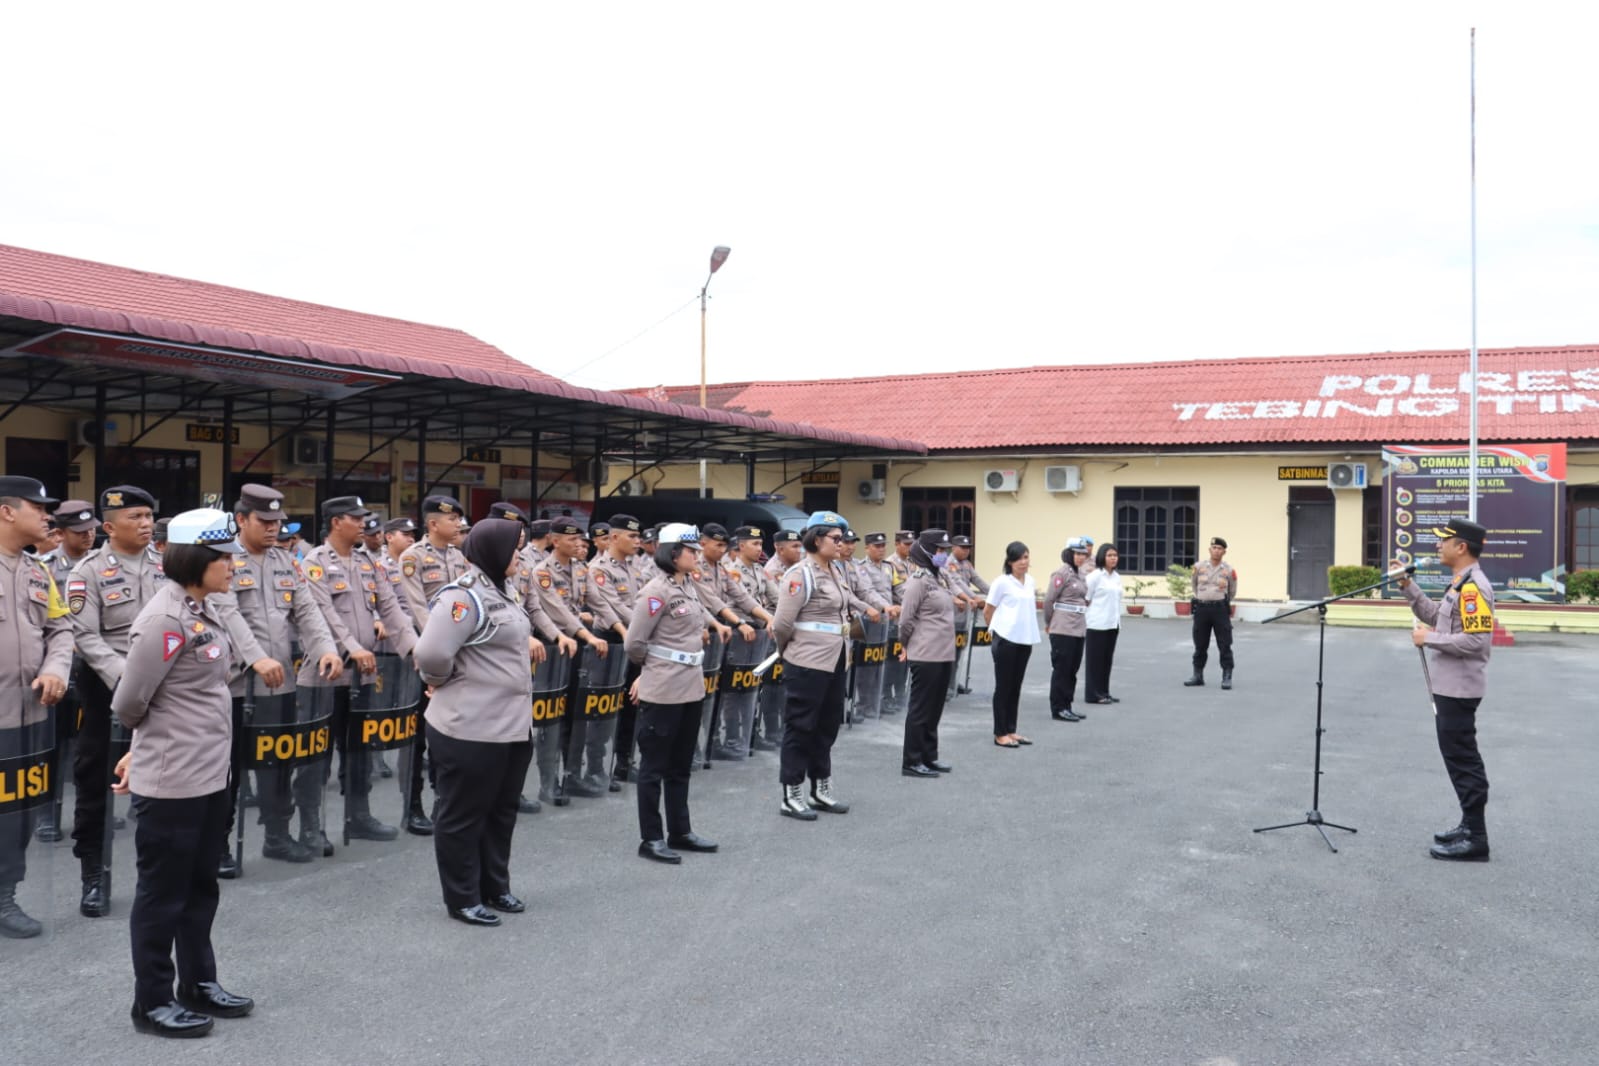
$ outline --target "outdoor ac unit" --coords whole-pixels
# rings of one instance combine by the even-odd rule
[[[1333,463],[1328,466],[1327,486],[1334,489],[1365,489],[1367,485],[1367,467],[1362,463]]]
[[[643,495],[645,491],[645,485],[642,477],[625,480],[618,485],[615,491],[615,495],[625,497],[632,497]]]
[[[885,501],[887,493],[885,479],[876,478],[861,480],[858,484],[858,498],[861,502],[880,503]]]
[[[984,487],[991,492],[1017,492],[1019,487],[1020,473],[1016,470],[1003,470],[995,469],[986,471],[984,477]]]
[[[101,423],[93,419],[83,419],[75,423],[75,438],[77,445],[92,446],[98,442],[110,446],[119,444],[119,424],[112,419]]]
[[[1046,490],[1052,493],[1077,493],[1082,489],[1081,468],[1075,465],[1046,466],[1044,472]]]
[[[296,436],[290,438],[288,461],[291,465],[302,466],[325,466],[327,455],[326,449],[327,445],[325,438],[310,436]]]
[[[602,460],[589,459],[578,463],[574,469],[574,474],[580,483],[587,486],[604,483],[607,478],[608,465]]]

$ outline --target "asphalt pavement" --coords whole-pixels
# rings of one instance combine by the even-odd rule
[[[250,858],[245,879],[225,883],[214,937],[224,986],[257,998],[257,1012],[198,1041],[166,1041],[133,1033],[126,919],[133,879],[131,834],[119,834],[113,916],[80,919],[68,843],[29,850],[36,878],[53,869],[54,927],[43,941],[0,941],[0,1061],[35,1064],[499,1063],[1136,1064],[1593,1063],[1599,1056],[1599,925],[1589,833],[1598,800],[1594,639],[1535,634],[1495,653],[1478,731],[1491,783],[1489,864],[1455,865],[1428,858],[1430,835],[1459,819],[1439,756],[1417,656],[1403,631],[1328,630],[1320,812],[1359,833],[1328,830],[1337,854],[1307,825],[1257,835],[1252,828],[1302,820],[1311,804],[1318,629],[1304,625],[1240,625],[1236,689],[1187,689],[1188,629],[1181,620],[1127,619],[1111,686],[1122,701],[1071,725],[1047,718],[1048,646],[1033,652],[1019,726],[1036,744],[1016,751],[992,745],[987,655],[944,717],[941,754],[955,770],[937,781],[899,776],[899,717],[843,731],[834,754],[836,789],[854,810],[806,824],[779,817],[775,756],[695,773],[691,797],[695,828],[723,847],[667,868],[637,858],[633,790],[519,819],[513,879],[530,910],[495,929],[472,929],[446,919],[428,840],[355,844],[308,868]]]

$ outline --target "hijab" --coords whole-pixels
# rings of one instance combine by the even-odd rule
[[[506,593],[506,572],[517,552],[522,531],[522,524],[514,519],[488,518],[475,523],[469,531],[463,545],[463,554],[502,594]]]

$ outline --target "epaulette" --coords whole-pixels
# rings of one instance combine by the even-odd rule
[[[479,575],[476,571],[461,575],[461,577],[454,583],[463,588],[470,588],[477,583]]]

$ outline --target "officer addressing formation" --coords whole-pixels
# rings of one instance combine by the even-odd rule
[[[670,866],[719,846],[693,830],[687,802],[695,752],[709,709],[727,707],[706,754],[731,761],[777,751],[781,816],[803,822],[851,810],[835,791],[831,752],[847,713],[853,621],[885,622],[890,636],[881,689],[863,684],[855,703],[868,718],[908,709],[902,774],[939,778],[938,717],[957,662],[958,613],[981,603],[988,588],[971,561],[971,539],[928,530],[867,534],[858,560],[855,534],[835,511],[812,512],[801,532],[746,526],[643,525],[627,513],[584,527],[571,517],[532,521],[515,505],[497,502],[470,541],[461,502],[444,494],[422,500],[423,529],[407,517],[383,522],[355,495],[324,502],[325,541],[306,549],[277,489],[245,484],[231,511],[185,511],[169,524],[168,572],[153,544],[157,500],[135,485],[112,486],[97,501],[57,501],[32,477],[0,477],[0,640],[9,695],[0,704],[0,762],[33,751],[56,761],[75,730],[73,848],[82,870],[81,913],[99,918],[111,908],[109,792],[134,790],[141,880],[134,910],[135,1027],[165,1036],[204,1035],[212,1017],[246,1014],[254,1004],[217,986],[210,948],[172,933],[184,921],[207,930],[216,908],[215,879],[239,874],[229,847],[237,802],[253,769],[265,858],[300,865],[334,852],[321,820],[332,760],[257,761],[245,739],[255,730],[325,720],[339,754],[345,840],[394,841],[399,831],[372,816],[370,754],[349,736],[353,688],[379,687],[379,655],[423,672],[435,710],[401,760],[406,830],[434,838],[449,916],[488,927],[525,906],[510,890],[507,867],[514,816],[636,785],[641,857]],[[1437,834],[1430,854],[1442,860],[1487,861],[1487,781],[1474,733],[1493,632],[1494,591],[1479,563],[1487,533],[1462,519],[1434,530],[1453,581],[1439,602],[1402,578],[1435,707],[1438,744],[1462,811],[1459,826]],[[1091,540],[1074,537],[1042,596],[1052,653],[1051,714],[1074,722]],[[60,839],[59,787],[44,786],[39,807],[0,807],[0,937],[38,937],[43,926],[17,902],[30,842]],[[621,714],[534,719],[521,707],[550,656],[579,660],[625,674]],[[1193,573],[1193,673],[1184,685],[1201,686],[1213,636],[1228,690],[1234,669],[1230,612],[1238,581],[1218,536]],[[709,641],[761,643],[768,629],[777,652],[742,675],[741,698],[718,704],[704,662]],[[422,807],[424,751],[433,754],[437,822]],[[174,777],[160,760],[192,749],[196,763]],[[112,709],[133,731],[132,755],[118,761],[126,742],[113,728]],[[536,755],[539,801],[517,794]],[[200,836],[180,855],[170,842],[193,829]]]

